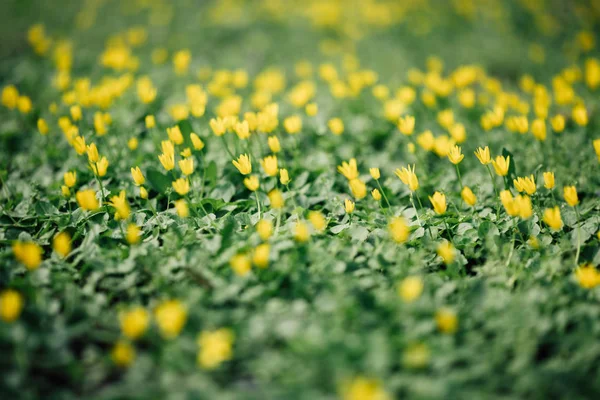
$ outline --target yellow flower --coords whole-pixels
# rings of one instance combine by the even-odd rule
[[[283,208],[284,204],[284,200],[281,191],[277,189],[274,189],[268,193],[268,197],[270,201],[271,207],[274,209],[279,209]]]
[[[269,260],[270,245],[268,243],[264,243],[257,246],[254,251],[253,256],[253,264],[260,268],[265,268],[268,266]]]
[[[244,120],[245,121],[235,123],[234,127],[234,131],[240,140],[244,140],[249,138],[250,136],[250,130],[248,121]]]
[[[246,178],[245,178],[243,182],[247,189],[253,192],[254,192],[259,188],[260,184],[258,177],[255,175],[253,175]]]
[[[185,178],[180,178],[175,181],[172,182],[172,186],[175,191],[180,195],[182,196],[186,195],[189,191],[190,189],[189,180]]]
[[[105,156],[102,156],[99,161],[92,166],[93,171],[97,176],[102,177],[106,175],[108,166],[109,166],[109,162]]]
[[[187,203],[185,199],[179,199],[174,202],[176,210],[177,213],[179,217],[184,218],[188,217],[189,215],[189,209]]]
[[[136,166],[135,168],[131,168],[131,174],[133,178],[135,185],[140,186],[144,184],[145,182],[145,178],[139,167]]]
[[[518,192],[522,192],[524,191],[529,195],[533,195],[536,191],[536,186],[533,174],[528,177],[519,177],[513,180],[513,183]]]
[[[433,195],[434,196],[429,196],[429,199],[434,209],[434,210],[437,214],[441,214],[445,213],[447,208],[446,199],[445,195],[441,193],[436,191]]]
[[[551,118],[550,121],[552,128],[554,132],[559,133],[563,131],[565,127],[565,119],[563,115],[558,114]]]
[[[87,153],[88,159],[90,163],[95,163],[99,161],[99,154],[95,143],[93,143],[87,146]]]
[[[508,190],[504,190],[500,192],[500,199],[506,211],[509,216],[517,216],[519,213],[518,203],[514,199],[510,191]]]
[[[226,130],[225,122],[223,119],[219,118],[215,119],[214,118],[210,120],[209,124],[213,132],[216,136],[222,136],[225,134]]]
[[[119,321],[122,334],[126,337],[133,340],[137,339],[145,333],[150,323],[150,315],[144,308],[137,306],[126,312],[121,313],[119,316]]]
[[[82,114],[81,107],[77,105],[74,105],[70,107],[70,111],[71,117],[73,121],[78,121],[82,119]]]
[[[510,156],[504,157],[500,155],[499,154],[492,162],[495,172],[500,176],[505,176],[508,174],[510,163]]]
[[[176,52],[173,57],[173,64],[175,71],[178,75],[182,75],[187,73],[191,59],[191,54],[188,49],[184,49]]]
[[[341,165],[337,167],[338,172],[339,172],[350,181],[350,180],[357,179],[358,177],[357,163],[355,158],[351,158],[348,162],[343,161]]]
[[[128,218],[130,214],[130,208],[126,198],[126,193],[123,189],[118,196],[112,196],[110,202],[111,206],[115,208],[116,212],[116,219],[124,220]]]
[[[388,225],[388,229],[391,237],[393,241],[400,244],[406,242],[409,236],[409,229],[405,219],[400,216],[396,217],[393,217],[390,221]]]
[[[554,173],[552,172],[544,172],[543,174],[544,182],[544,187],[550,190],[554,188],[555,184],[555,180]]]
[[[556,231],[561,229],[563,224],[561,217],[560,210],[558,206],[552,208],[548,208],[544,210],[543,221],[551,228]]]
[[[484,148],[479,147],[475,152],[476,157],[477,157],[481,164],[485,165],[490,163],[492,162],[490,154],[489,146],[485,146]]]
[[[166,171],[170,171],[174,169],[175,165],[175,160],[174,155],[166,154],[162,154],[158,156],[160,162],[165,169]]]
[[[160,332],[163,337],[167,339],[171,339],[177,337],[185,325],[187,318],[187,311],[185,306],[178,300],[167,300],[158,305],[154,312],[154,316]]]
[[[309,116],[315,116],[318,112],[318,105],[315,103],[310,103],[306,105],[305,110],[306,114]]]
[[[435,143],[435,139],[431,131],[427,130],[418,135],[417,140],[417,144],[422,148],[427,151],[431,151],[434,147]]]
[[[281,151],[281,148],[279,140],[276,136],[272,136],[268,137],[268,145],[270,149],[273,153],[277,153]]]
[[[145,118],[145,125],[147,129],[155,128],[156,124],[154,115],[147,115]]]
[[[533,248],[534,249],[539,249],[540,246],[539,243],[538,239],[534,236],[530,236],[530,237],[528,241],[529,246]]]
[[[147,190],[143,187],[140,187],[139,190],[139,194],[142,199],[146,199],[148,198],[148,194]]]
[[[18,89],[13,85],[8,85],[3,88],[1,98],[2,104],[8,108],[13,109],[17,107],[19,95]]]
[[[243,254],[237,254],[230,259],[230,265],[236,275],[241,276],[246,276],[251,270],[251,260],[247,255]]]
[[[137,149],[139,144],[139,142],[137,138],[133,137],[129,139],[127,143],[129,149],[132,150],[132,151]]]
[[[443,261],[446,265],[450,264],[454,261],[455,257],[455,249],[453,245],[449,242],[447,241],[442,242],[437,248],[437,253],[443,260]]]
[[[239,156],[237,160],[233,160],[232,162],[233,164],[238,170],[242,175],[247,175],[251,173],[252,171],[252,166],[250,158],[247,154],[243,154]]]
[[[46,122],[43,118],[39,118],[37,121],[37,128],[41,135],[45,135],[47,134],[49,130],[48,126]]]
[[[342,400],[390,400],[393,398],[387,394],[381,384],[381,383],[376,380],[363,377],[357,377],[346,383],[341,389]]]
[[[261,164],[264,171],[267,176],[276,176],[278,172],[278,161],[277,156],[273,155],[271,155],[266,157],[261,160]]]
[[[273,231],[273,225],[271,221],[269,220],[261,219],[256,225],[256,229],[258,234],[260,238],[264,241],[268,240],[271,236]]]
[[[348,199],[347,198],[344,202],[344,205],[346,213],[350,214],[354,212],[355,208],[355,203],[352,201]]]
[[[442,307],[436,311],[435,316],[435,320],[438,328],[441,332],[450,334],[455,333],[458,327],[458,319],[455,311],[451,309],[446,307]]]
[[[531,126],[531,130],[534,137],[539,140],[542,141],[546,140],[547,133],[545,120],[539,118],[534,120]]]
[[[410,116],[400,117],[398,123],[398,128],[401,133],[408,136],[413,134],[415,126],[415,119],[414,117],[409,115]]]
[[[300,117],[296,115],[292,116],[291,116],[284,119],[284,128],[286,129],[287,133],[292,134],[299,133],[302,128],[302,121]]]
[[[172,157],[174,157],[175,153],[174,144],[169,140],[163,140],[165,141],[161,141],[161,149],[163,154]]]
[[[13,322],[19,318],[24,303],[22,295],[18,292],[11,289],[7,289],[0,292],[0,318],[5,322],[9,323]]]
[[[64,185],[61,186],[61,191],[64,197],[69,197],[71,194],[68,186]]]
[[[597,157],[599,162],[600,162],[600,139],[595,139],[593,142],[594,151],[595,151]]]
[[[373,179],[378,180],[380,179],[380,172],[379,168],[370,168],[369,172]]]
[[[212,331],[202,331],[197,340],[200,349],[197,358],[197,362],[202,368],[209,369],[213,369],[217,367],[222,363],[231,359],[233,355],[232,349],[234,340],[234,334],[230,329],[224,328],[223,328]]]
[[[415,166],[413,163],[412,170],[410,165],[401,169],[395,169],[395,173],[402,182],[409,187],[410,190],[414,192],[418,189],[419,185],[418,179],[415,173]]]
[[[43,250],[38,244],[31,242],[27,242],[15,241],[12,246],[13,252],[16,259],[21,263],[29,270],[34,270],[38,268],[42,261]]]
[[[461,148],[459,146],[455,145],[450,149],[450,150],[448,154],[448,158],[450,162],[456,165],[460,163],[463,160],[464,156],[461,152]]]
[[[111,354],[111,359],[117,366],[122,367],[126,367],[130,365],[134,361],[135,357],[135,350],[131,344],[123,340],[119,340],[112,349]]]
[[[591,289],[599,285],[600,285],[600,274],[594,266],[590,264],[585,264],[578,267],[575,271],[575,275],[576,279],[580,286],[586,289]]]
[[[87,148],[86,150],[85,138],[81,136],[78,136],[73,139],[72,144],[74,148],[78,155],[82,155],[86,152]]]
[[[470,206],[474,206],[476,204],[477,198],[472,191],[468,186],[464,186],[461,192],[461,196],[464,202]]]
[[[90,211],[94,211],[99,208],[99,204],[97,198],[96,200],[96,195],[95,191],[91,189],[81,190],[76,193],[76,199],[79,205],[82,209]]]
[[[308,226],[305,222],[301,221],[298,221],[295,226],[294,233],[294,239],[298,242],[302,243],[307,242],[310,238],[310,231]]]
[[[328,121],[328,126],[332,133],[336,135],[341,135],[344,131],[344,125],[343,121],[339,118],[333,118]]]
[[[194,170],[194,159],[190,157],[186,158],[179,161],[178,164],[183,174],[187,176],[192,174]]]
[[[421,295],[423,291],[424,284],[421,278],[417,276],[409,276],[401,281],[398,287],[398,294],[405,303],[411,303],[418,299]]]
[[[367,189],[365,183],[360,180],[361,179],[354,179],[349,181],[349,186],[351,190],[353,196],[358,200],[359,200],[365,197],[367,193]]]
[[[316,232],[323,232],[327,225],[327,222],[324,216],[321,212],[317,211],[312,211],[308,213],[308,219],[312,225]]]
[[[205,146],[204,142],[202,140],[197,134],[192,132],[191,134],[190,132],[190,139],[195,150],[199,151],[203,149]]]
[[[290,181],[289,175],[287,169],[282,168],[279,170],[280,178],[280,183],[283,185],[287,185]]]
[[[76,183],[76,172],[74,171],[72,172],[66,172],[63,177],[65,185],[70,188],[71,187],[73,187]]]
[[[182,144],[184,140],[183,136],[180,129],[178,125],[169,128],[167,128],[167,132],[169,139],[169,140],[178,145]]]
[[[70,253],[72,248],[71,243],[71,239],[70,235],[66,232],[61,232],[54,236],[53,241],[53,247],[54,251],[60,255],[60,256],[65,257]]]
[[[575,207],[579,202],[578,195],[575,186],[565,186],[563,189],[564,198],[568,205],[572,207]]]
[[[533,213],[531,200],[529,196],[524,195],[520,195],[513,199],[516,209],[517,207],[519,217],[523,219],[527,219],[531,217]]]
[[[140,228],[135,224],[134,223],[130,223],[127,227],[126,234],[126,239],[129,244],[135,244],[139,242],[141,238],[140,236],[141,232]]]
[[[586,108],[583,104],[578,104],[580,105],[575,106],[572,111],[572,117],[576,124],[580,126],[586,126],[588,123],[588,114]]]
[[[372,196],[375,201],[380,201],[381,199],[381,194],[379,190],[377,189],[373,189],[371,192]]]

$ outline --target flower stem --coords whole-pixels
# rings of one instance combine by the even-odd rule
[[[255,195],[257,204],[258,213],[259,221],[261,218],[261,208],[259,199],[257,191],[254,191]]]
[[[376,180],[377,183],[383,197],[384,198],[389,209],[391,209],[391,205],[379,181],[380,180]],[[412,194],[411,192],[411,196],[412,198]]]
[[[575,265],[578,266],[578,262],[580,254],[581,243],[580,236],[581,236],[580,231],[581,230],[580,225],[580,214],[577,206],[574,206],[577,218],[577,249],[575,259]]]
[[[229,148],[228,144],[224,135],[222,135],[221,138],[224,146],[227,152],[232,159],[236,159],[236,158],[233,154]]]
[[[456,171],[458,180],[460,185],[459,190],[459,194],[462,189],[463,185],[459,168],[458,164],[455,164]]]
[[[419,216],[418,211],[415,205],[413,198],[413,194],[411,191],[410,196],[410,201],[415,211],[415,214],[418,222],[421,227],[422,225]]]

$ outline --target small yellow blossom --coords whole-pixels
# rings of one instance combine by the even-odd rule
[[[194,170],[194,159],[190,157],[189,157],[179,161],[178,164],[183,174],[187,176],[192,174]]]
[[[123,340],[119,340],[114,346],[111,352],[111,359],[117,366],[122,367],[126,367],[130,365],[134,361],[135,357],[135,350],[131,344]]]
[[[455,145],[450,148],[450,150],[448,154],[448,159],[449,159],[451,163],[456,165],[460,163],[464,158],[464,156],[461,152],[461,148],[459,146]]]
[[[550,190],[554,188],[555,184],[555,177],[553,172],[544,172],[543,175],[544,182],[544,186],[545,188]]]
[[[144,308],[137,306],[119,315],[119,320],[121,331],[125,337],[134,340],[140,338],[146,331],[150,322],[150,314]]]
[[[316,232],[323,232],[327,225],[327,222],[324,216],[321,212],[317,211],[311,211],[308,215],[308,219],[312,225]]]
[[[269,260],[270,245],[268,243],[264,243],[259,245],[254,249],[252,261],[253,261],[253,264],[260,268],[265,268],[268,266]]]
[[[273,155],[271,155],[262,159],[260,163],[264,171],[267,176],[276,176],[278,172],[278,161],[277,156]]]
[[[477,198],[470,188],[468,186],[464,186],[462,190],[461,191],[461,196],[464,202],[470,206],[474,206],[477,202]]]
[[[85,210],[90,211],[94,211],[99,208],[99,204],[96,198],[96,192],[90,188],[86,190],[81,190],[76,193],[76,199],[80,207]]]
[[[338,172],[339,172],[350,181],[358,178],[358,172],[356,159],[353,158],[348,161],[350,162],[343,161],[341,165],[337,167]]]
[[[129,244],[135,244],[139,242],[141,238],[141,231],[139,227],[135,224],[134,223],[130,223],[127,227],[126,232],[126,239]]]
[[[131,168],[131,174],[133,179],[136,186],[140,186],[144,184],[145,182],[145,178],[139,167],[136,166],[135,168]]]
[[[561,229],[563,225],[559,207],[555,206],[556,207],[544,209],[543,220],[551,229],[556,231]]]
[[[180,195],[182,196],[186,195],[189,191],[190,189],[189,180],[186,178],[180,178],[172,182],[172,186],[175,191]]]
[[[355,209],[355,203],[352,201],[348,199],[347,198],[344,202],[344,204],[345,212],[349,214],[353,213]]]
[[[283,185],[287,185],[290,181],[289,175],[287,169],[282,168],[279,170],[280,178],[280,183]]]
[[[435,315],[435,319],[437,326],[440,331],[444,333],[451,334],[456,332],[458,327],[458,318],[455,311],[451,309],[446,307],[442,307],[436,311]]]
[[[376,201],[380,201],[382,196],[381,195],[380,191],[377,189],[373,189],[371,192],[371,194],[374,200]]]
[[[418,276],[409,276],[401,281],[398,287],[398,294],[405,303],[411,303],[418,299],[421,295],[423,291],[424,285],[423,280]]]
[[[171,339],[177,337],[183,328],[187,320],[187,308],[178,300],[167,300],[158,305],[154,311],[154,316],[161,335],[167,339]]]
[[[332,133],[336,135],[341,135],[344,131],[344,125],[343,121],[339,118],[333,118],[328,121],[328,126]]]
[[[284,204],[284,200],[281,191],[277,189],[274,189],[268,193],[268,197],[270,201],[271,207],[271,208],[275,209],[279,209],[283,208]]]
[[[563,193],[565,201],[566,201],[569,206],[574,207],[579,203],[578,195],[575,186],[565,186],[563,189]]]
[[[54,236],[53,241],[53,250],[57,253],[62,257],[66,257],[70,253],[72,248],[70,235],[66,232],[63,231]]]
[[[7,289],[0,292],[0,317],[4,322],[11,323],[17,320],[21,313],[23,306],[24,301],[22,295],[18,292],[12,289]]]
[[[273,232],[273,225],[271,221],[269,220],[261,219],[256,225],[256,229],[258,234],[260,238],[264,241],[268,240],[271,236]]]
[[[490,154],[490,151],[488,146],[483,147],[485,148],[479,147],[475,152],[475,154],[481,164],[485,165],[490,163],[492,162]]]
[[[406,242],[409,236],[409,229],[406,221],[403,217],[399,216],[397,217],[393,217],[390,221],[388,225],[388,229],[391,237],[393,241],[400,244]]]
[[[310,238],[310,231],[308,226],[305,222],[301,221],[298,221],[295,226],[294,231],[294,238],[297,242],[302,243],[307,242]]]
[[[13,243],[12,248],[15,258],[21,263],[29,270],[34,270],[38,268],[42,261],[43,250],[39,245],[33,242],[25,242],[17,241]]]
[[[446,265],[451,264],[454,260],[456,255],[456,251],[454,247],[451,242],[445,241],[444,242],[440,244],[437,248],[437,254],[441,257],[443,261]]]
[[[500,155],[499,154],[492,162],[492,164],[497,175],[501,176],[505,176],[508,174],[510,163],[510,156],[504,157]]]
[[[398,169],[395,170],[395,173],[402,182],[409,187],[410,190],[414,192],[419,188],[419,184],[417,176],[415,172],[415,165],[411,166],[409,166]]]
[[[175,208],[177,213],[179,217],[184,218],[188,217],[189,215],[189,208],[187,203],[185,199],[179,199],[174,202]]]
[[[415,119],[414,117],[409,115],[410,116],[401,117],[398,122],[398,128],[402,134],[407,135],[412,135],[414,131],[415,125]]]
[[[233,164],[238,170],[242,175],[247,175],[251,173],[252,171],[252,166],[250,158],[247,154],[243,154],[239,156],[237,160],[233,160],[232,162]]]
[[[447,208],[446,198],[444,194],[441,193],[436,191],[433,195],[434,196],[429,196],[429,199],[433,207],[435,212],[440,215],[445,213]]]
[[[575,277],[577,281],[581,287],[587,289],[591,289],[599,285],[600,285],[600,274],[594,266],[590,264],[585,264],[578,267],[575,271]]]
[[[197,359],[199,366],[206,369],[214,369],[224,362],[230,360],[233,355],[233,350],[234,334],[230,329],[224,328],[223,328],[212,331],[202,331],[197,340],[199,348]]]
[[[66,172],[63,177],[65,185],[70,188],[74,186],[76,183],[76,179],[77,175],[75,171],[71,171],[73,172]]]
[[[252,175],[246,178],[245,178],[243,182],[247,189],[253,192],[255,192],[259,187],[260,183],[257,175]]]

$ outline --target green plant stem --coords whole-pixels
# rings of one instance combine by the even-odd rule
[[[221,135],[221,138],[224,146],[227,152],[232,159],[236,159],[236,158],[231,151],[225,137],[225,135]]]
[[[255,196],[257,205],[259,221],[261,218],[261,208],[259,199],[257,190],[254,192]]]
[[[391,209],[391,205],[379,181],[380,180],[376,180],[377,183],[383,197],[386,202],[387,206]],[[412,193],[411,194],[412,196]]]
[[[510,264],[515,247],[516,237],[516,232],[517,228],[516,225],[516,221],[514,227],[512,240],[511,249],[509,253],[509,255],[506,262],[505,267],[508,267]]]
[[[580,214],[577,206],[574,207],[576,213],[577,219],[576,224],[577,222],[577,247],[575,259],[575,266],[578,266],[580,253],[581,243],[581,236],[580,219]]]
[[[444,216],[443,220],[450,239],[450,242],[454,243],[453,242],[453,236],[449,226],[447,222],[447,220]]]
[[[96,168],[94,175],[96,180],[98,183],[100,188],[103,206],[104,206],[106,213],[110,214],[108,208],[107,204],[105,201],[105,193],[103,184],[97,173],[98,169],[97,167],[97,163],[94,163]]]
[[[458,164],[455,164],[455,167],[460,187],[459,188],[459,193],[460,193],[463,187],[464,187],[462,181],[460,172]]]
[[[414,210],[415,210],[415,213],[419,226],[422,226],[419,216],[418,211],[415,205],[413,198],[413,194],[411,191],[410,196],[410,201],[412,205]]]

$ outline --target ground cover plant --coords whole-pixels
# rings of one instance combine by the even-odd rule
[[[80,2],[3,0],[0,60],[0,397],[5,398],[91,399],[154,398],[244,399],[541,398],[596,398],[600,390],[599,172],[600,168],[598,19],[599,1],[510,0],[205,1],[89,0]]]

